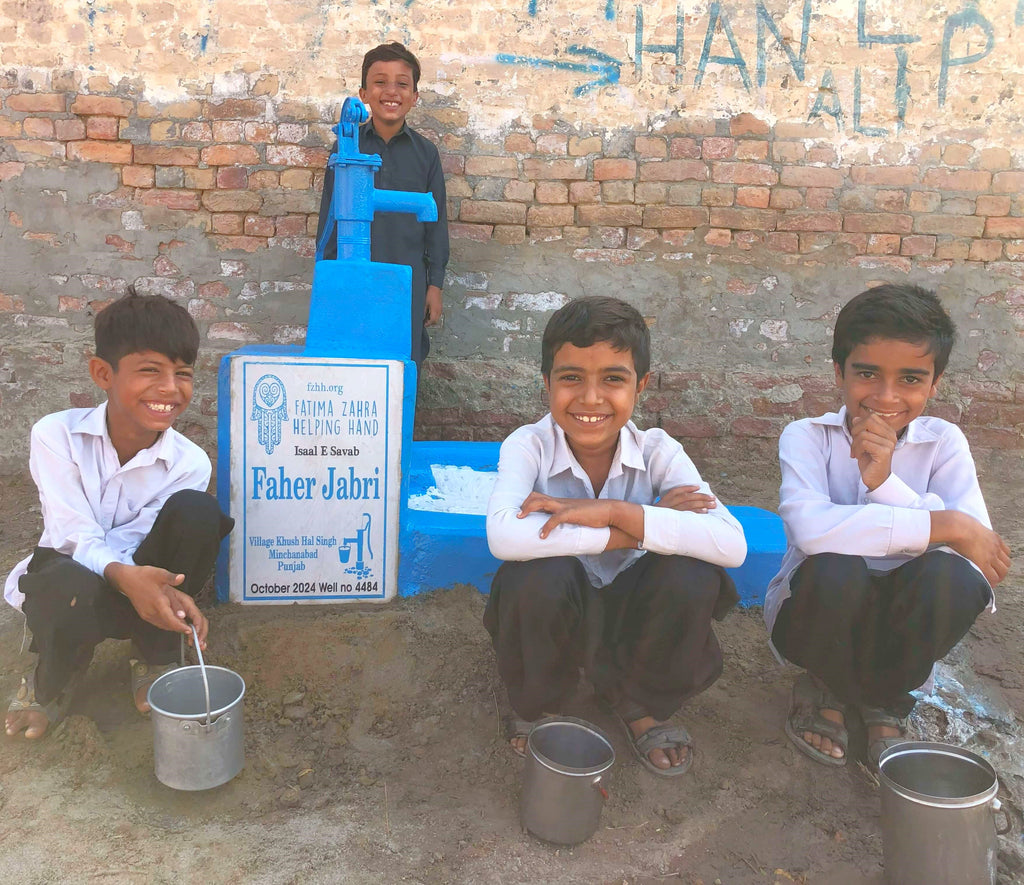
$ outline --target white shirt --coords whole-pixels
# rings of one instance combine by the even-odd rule
[[[789,545],[780,572],[769,585],[763,611],[770,632],[782,603],[790,596],[790,577],[807,556],[827,552],[861,555],[871,571],[886,572],[925,552],[929,548],[930,511],[956,510],[969,514],[987,527],[991,526],[967,440],[959,427],[936,417],[920,417],[912,421],[896,444],[889,478],[873,491],[868,491],[861,478],[857,461],[850,456],[852,442],[844,406],[839,412],[793,422],[781,434],[779,449],[782,476],[779,511],[785,525]]]
[[[609,474],[597,498],[642,504],[644,513],[643,550],[618,549],[605,552],[611,529],[562,524],[542,540],[538,534],[550,514],[532,513],[521,519],[517,516],[526,497],[534,491],[556,497],[595,499],[591,481],[569,448],[564,433],[549,414],[535,424],[523,426],[512,433],[501,446],[497,480],[488,503],[486,526],[489,549],[498,559],[520,561],[559,556],[579,557],[593,586],[604,587],[647,551],[672,555],[684,555],[726,567],[740,566],[746,555],[746,543],[741,526],[721,502],[705,515],[652,506],[661,494],[681,485],[696,485],[704,494],[712,493],[679,443],[659,428],[640,432],[631,420],[622,428]]]
[[[106,427],[106,403],[92,409],[73,409],[47,415],[34,425],[31,432],[30,470],[39,492],[44,527],[38,546],[51,548],[70,557],[100,576],[113,560],[131,565],[133,553],[148,534],[164,502],[175,492],[187,489],[206,491],[211,475],[211,462],[204,451],[172,428],[163,432],[155,444],[141,451],[122,467]],[[20,609],[24,599],[17,582],[27,571],[31,555],[17,564],[6,580],[3,596],[14,607]]]

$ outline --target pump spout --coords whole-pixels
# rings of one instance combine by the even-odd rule
[[[391,212],[401,212],[414,214],[419,222],[436,222],[438,218],[438,210],[432,194],[400,191],[382,190],[375,190],[373,194],[373,203],[374,211]]]

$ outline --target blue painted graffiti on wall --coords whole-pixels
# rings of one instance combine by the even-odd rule
[[[995,50],[994,25],[979,10],[977,0],[967,0],[963,10],[949,14],[944,22],[935,101],[940,108],[946,105],[952,70],[977,64]],[[764,0],[754,0],[756,66],[754,75],[759,89],[768,85],[769,54],[779,52],[799,83],[807,81],[807,55],[812,23],[812,0],[804,0],[801,8],[799,39],[786,37],[779,22],[780,13],[770,11]],[[896,24],[892,33],[883,33],[874,19],[867,0],[858,0],[856,27],[857,46],[878,52],[894,52],[886,64],[880,56],[879,65],[895,66],[892,90],[892,114],[897,132],[904,128],[911,99],[908,45],[922,42],[922,35],[906,32]],[[754,88],[741,40],[737,40],[733,22],[738,15],[719,0],[711,1],[692,84],[696,91],[702,88],[709,65],[733,70],[748,93]],[[623,62],[592,48],[575,43],[567,49],[568,54],[589,57],[592,61],[580,62],[500,53],[496,58],[502,64],[559,69],[599,75],[574,89],[577,98],[599,87],[619,84]],[[671,55],[674,59],[676,83],[684,82],[684,3],[676,2],[674,42],[655,42],[649,34],[644,5],[635,5],[633,73],[638,80],[644,75],[645,55]],[[834,72],[828,68],[821,74],[808,119],[829,115],[841,130],[847,123]],[[870,137],[885,137],[890,131],[885,127],[863,123],[862,72],[858,66],[853,70],[852,125],[855,131]],[[1013,24],[1024,25],[1024,0],[1018,0]],[[607,0],[606,19],[614,19],[614,2]],[[537,0],[529,0],[529,15],[537,16]]]

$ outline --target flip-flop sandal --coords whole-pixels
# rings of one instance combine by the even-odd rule
[[[624,699],[610,708],[623,730],[631,750],[639,763],[649,772],[659,777],[676,777],[687,773],[692,766],[694,757],[694,743],[687,729],[680,724],[662,723],[654,725],[638,737],[634,736],[629,723],[650,715],[641,707],[628,699]],[[686,758],[681,765],[667,768],[660,768],[651,761],[648,755],[654,749],[665,749],[686,747],[688,751]]]
[[[130,658],[131,675],[130,688],[133,705],[140,689],[145,688],[148,694],[148,689],[160,676],[177,669],[181,666],[177,661],[166,664],[150,664],[142,660]],[[142,713],[143,716],[149,713]]]
[[[838,767],[846,766],[849,737],[846,725],[828,720],[821,713],[822,709],[836,710],[846,717],[846,706],[834,696],[830,690],[808,673],[802,673],[794,682],[790,709],[785,725],[785,732],[797,749],[812,759],[822,764]],[[803,739],[802,732],[809,732],[826,737],[843,750],[843,756],[837,758],[814,747]]]
[[[899,716],[883,708],[862,705],[858,708],[865,728],[880,727],[889,727],[898,729],[900,733],[896,736],[878,738],[870,742],[867,749],[867,760],[871,769],[877,771],[880,757],[885,750],[891,747],[907,741],[907,718]]]
[[[35,700],[34,671],[22,677],[18,691],[9,704],[8,713],[21,712],[33,712],[42,713],[48,719],[46,729],[41,737],[51,734],[66,717],[74,694],[82,677],[82,673],[75,673],[58,697],[42,705]]]

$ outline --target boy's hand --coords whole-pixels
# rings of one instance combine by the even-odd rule
[[[689,512],[706,513],[717,506],[716,498],[712,495],[698,492],[700,487],[696,485],[685,485],[673,488],[663,494],[654,506]]]
[[[432,285],[427,287],[424,323],[425,326],[433,326],[440,320],[442,313],[442,291],[439,286]]]
[[[613,501],[605,499],[583,499],[557,498],[537,492],[532,492],[523,503],[518,517],[523,518],[530,513],[541,512],[553,514],[541,529],[539,535],[542,539],[546,538],[555,527],[564,523],[599,528],[612,526]]]
[[[143,566],[112,562],[106,568],[104,576],[113,587],[127,597],[138,614],[144,621],[164,630],[186,634],[192,643],[189,619],[196,628],[201,648],[205,650],[208,622],[191,597],[175,588],[184,581],[185,576],[152,566]]]
[[[852,439],[851,448],[851,457],[857,460],[862,480],[870,492],[886,481],[891,473],[891,462],[897,439],[896,432],[878,415],[872,414],[866,417],[856,417],[852,419],[850,427]]]
[[[931,515],[932,528],[930,542],[935,543],[944,543],[974,563],[982,572],[993,588],[1007,576],[1011,563],[1010,552],[1008,547],[999,535],[968,514],[957,511],[933,511]]]

